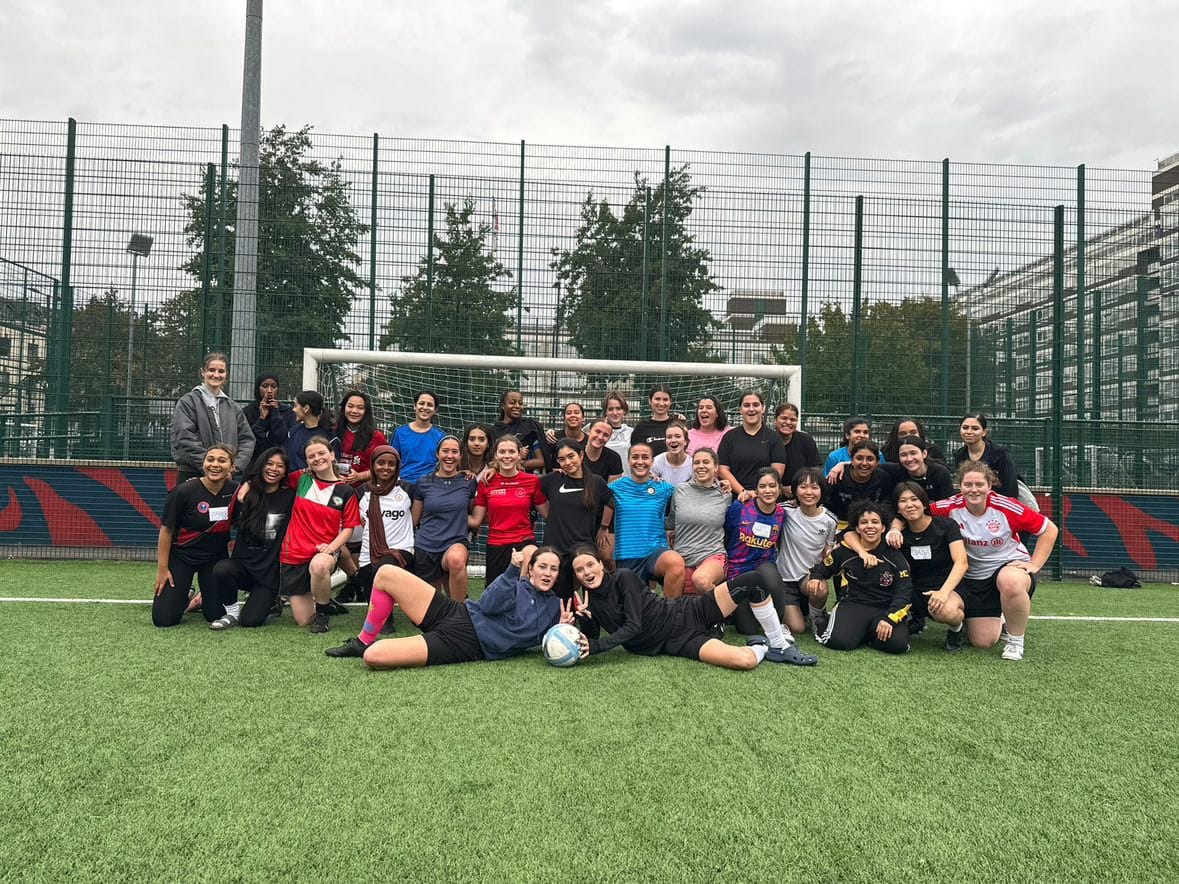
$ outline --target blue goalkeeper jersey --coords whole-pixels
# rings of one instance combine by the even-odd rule
[[[668,545],[665,527],[665,517],[676,487],[669,483],[653,479],[638,484],[627,474],[609,485],[614,495],[614,513],[616,541],[614,555],[615,559],[628,559],[643,558],[660,549],[666,549]]]

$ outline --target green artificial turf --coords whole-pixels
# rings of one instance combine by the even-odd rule
[[[1037,621],[1030,626],[1026,661],[1004,664],[996,650],[944,654],[941,627],[932,626],[904,657],[818,650],[822,663],[812,670],[766,664],[749,673],[728,672],[684,660],[636,658],[620,649],[563,671],[546,666],[537,653],[509,661],[380,673],[321,654],[359,627],[360,611],[333,620],[332,633],[313,637],[288,619],[259,630],[210,631],[198,614],[170,631],[153,629],[146,606],[24,603],[0,604],[0,636],[5,652],[0,700],[0,878],[44,880],[253,880],[894,881],[923,879],[1016,880],[1164,880],[1179,877],[1179,756],[1174,721],[1179,702],[1179,624]],[[0,566],[0,596],[143,597],[154,569],[138,563],[8,563]],[[1175,617],[1177,587],[1121,591],[1045,583],[1037,593],[1035,613]]]

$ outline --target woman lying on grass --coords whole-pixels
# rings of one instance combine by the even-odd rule
[[[586,592],[574,597],[576,623],[581,630],[581,657],[606,652],[620,645],[635,654],[650,656],[665,654],[684,657],[724,668],[749,670],[755,668],[763,659],[806,666],[818,663],[816,656],[801,653],[795,644],[788,640],[763,579],[756,571],[741,575],[701,595],[671,599],[656,596],[637,574],[623,568],[608,574],[596,549],[590,546],[579,546],[573,551],[573,569],[576,580]],[[711,628],[732,615],[743,601],[748,601],[766,637],[754,636],[745,647],[730,645],[710,634]],[[600,638],[600,630],[608,631],[609,637]]]
[[[510,567],[489,586],[478,600],[455,601],[413,574],[398,568],[381,568],[376,575],[365,624],[360,636],[324,652],[331,657],[361,657],[373,669],[390,669],[509,658],[539,646],[546,631],[558,622],[572,622],[572,603],[567,607],[551,592],[560,571],[560,556],[554,548],[529,546],[512,551]],[[396,603],[423,634],[377,641],[376,637]]]

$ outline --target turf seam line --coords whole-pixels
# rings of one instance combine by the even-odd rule
[[[1145,617],[1078,615],[1031,615],[1030,620],[1037,621],[1113,622],[1179,623],[1179,617]],[[12,603],[29,602],[33,603],[143,605],[151,605],[152,599],[107,599],[40,597],[0,597],[0,603]],[[347,607],[367,607],[361,603],[349,603]]]

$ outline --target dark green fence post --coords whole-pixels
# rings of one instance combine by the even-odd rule
[[[1015,412],[1014,397],[1014,347],[1013,343],[1014,329],[1014,322],[1012,318],[1008,317],[1005,322],[1005,339],[1004,343],[1005,353],[1005,386],[1006,390],[1005,399],[1005,411],[1008,418],[1013,417]]]
[[[376,350],[376,292],[377,238],[378,222],[377,218],[378,192],[379,133],[373,133],[371,189],[369,276],[369,316],[368,349]]]
[[[1036,387],[1037,379],[1037,327],[1038,313],[1037,309],[1031,309],[1028,315],[1029,347],[1028,377],[1029,385],[1028,418],[1035,418],[1037,410],[1037,391]]]
[[[523,252],[525,209],[525,164],[526,146],[523,138],[520,143],[519,185],[518,228],[517,261],[517,308],[516,331],[516,355],[523,355],[522,344],[523,294]]]
[[[228,148],[229,128],[227,124],[221,124],[221,149],[219,179],[218,218],[217,222],[218,240],[215,285],[219,304],[223,304],[229,313],[232,326],[232,294],[227,276],[226,258],[227,252],[228,180]],[[207,234],[206,243],[207,250],[211,246],[212,240],[211,234]]]
[[[72,117],[68,119],[63,221],[62,260],[60,292],[60,338],[57,351],[58,361],[58,378],[56,407],[57,415],[55,454],[59,457],[68,456],[68,444],[70,392],[70,368],[72,344],[73,294],[71,278],[72,264],[72,246],[76,148],[76,120]]]
[[[661,268],[660,339],[659,353],[661,362],[668,359],[668,348],[670,319],[668,309],[668,235],[670,192],[670,146],[665,144],[663,192],[661,207],[662,219],[661,248]]]
[[[1060,530],[1064,531],[1063,508],[1063,446],[1062,442],[1063,420],[1064,352],[1064,205],[1057,205],[1054,214],[1053,286],[1052,401],[1051,432],[1052,467],[1052,493],[1053,513]],[[1062,546],[1059,542],[1053,551],[1052,566],[1053,577],[1059,581],[1063,575]]]
[[[1147,357],[1148,353],[1147,342],[1147,314],[1149,309],[1148,298],[1148,276],[1140,271],[1135,278],[1136,287],[1135,378],[1135,419],[1140,422],[1147,420]]]
[[[950,339],[950,314],[949,297],[950,275],[949,250],[949,222],[950,162],[948,158],[944,158],[942,164],[941,225],[941,401],[941,412],[943,416],[949,416]],[[966,408],[973,407],[968,400]]]
[[[855,200],[855,223],[853,265],[852,342],[852,385],[850,414],[860,414],[862,364],[860,365],[863,351],[860,345],[862,289],[863,208],[863,195],[858,195]]]
[[[1076,315],[1075,337],[1076,345],[1075,364],[1076,376],[1075,380],[1076,398],[1075,416],[1079,420],[1084,420],[1086,395],[1085,386],[1085,345],[1086,341],[1085,328],[1085,276],[1086,272],[1085,251],[1085,166],[1082,164],[1077,166],[1076,221]],[[1076,456],[1076,471],[1078,478],[1085,474],[1085,441],[1083,437],[1078,440]]]
[[[804,157],[803,201],[800,316],[798,338],[798,363],[801,369],[800,388],[800,407],[806,402],[807,358],[807,342],[809,279],[811,197],[811,152],[807,151]]]
[[[651,205],[651,192],[648,184],[644,188],[644,209],[642,233],[641,302],[641,308],[638,320],[640,331],[640,345],[639,349],[640,357],[644,361],[648,359],[648,328],[650,324],[646,319],[649,315],[650,304],[649,267],[649,221]]]
[[[428,180],[427,254],[427,284],[426,343],[424,352],[428,353],[432,352],[433,298],[434,254],[435,181],[435,176],[431,174]],[[517,328],[517,349],[519,349],[519,318]]]
[[[1102,293],[1099,289],[1093,292],[1093,339],[1091,380],[1093,392],[1091,399],[1090,419],[1095,420],[1100,420],[1102,409]]]
[[[201,301],[202,305],[201,356],[213,350],[224,350],[222,332],[224,325],[221,298],[219,292],[213,310],[213,332],[211,342],[208,330],[208,316],[211,297],[212,263],[212,234],[214,222],[216,172],[214,164],[210,163],[206,165],[205,188],[205,215],[204,219],[206,236],[201,272]]]

